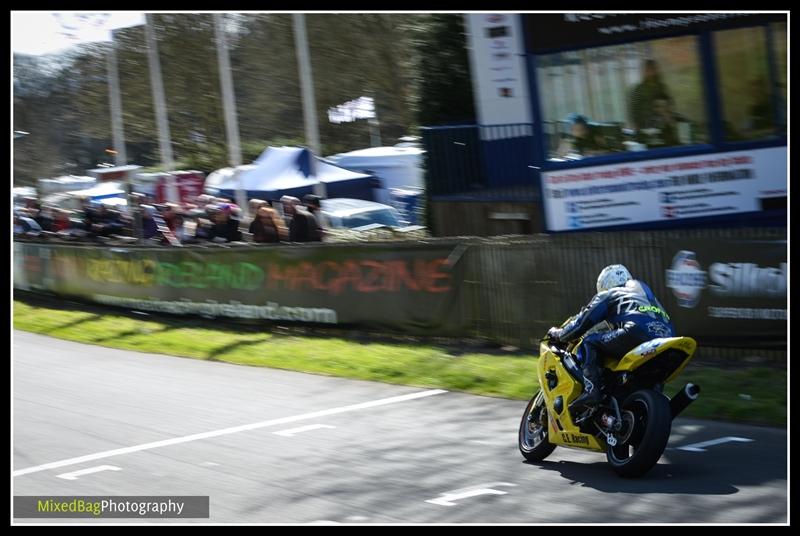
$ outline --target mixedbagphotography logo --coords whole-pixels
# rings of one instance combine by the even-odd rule
[[[681,307],[694,308],[699,301],[702,291],[707,285],[707,272],[703,271],[693,251],[682,250],[678,252],[673,259],[671,267],[666,270],[666,277],[667,287],[671,289]]]
[[[52,518],[187,518],[209,519],[209,496],[14,496],[14,517],[19,519]]]

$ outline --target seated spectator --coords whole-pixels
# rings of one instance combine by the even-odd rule
[[[563,137],[557,152],[560,157],[565,157],[578,156],[583,157],[601,154],[608,152],[606,145],[600,132],[589,124],[588,120],[584,116],[577,114],[573,114],[569,117],[571,124],[571,131],[570,135]]]
[[[654,108],[652,114],[645,122],[645,127],[639,131],[638,139],[650,147],[663,147],[679,145],[681,143],[678,134],[678,121],[683,119],[673,111],[671,98],[667,95],[659,95],[654,98],[653,103]]]
[[[156,222],[154,217],[157,213],[157,209],[152,205],[141,205],[142,227],[142,237],[146,240],[156,237],[159,234]]]
[[[199,240],[211,240],[211,232],[218,209],[216,205],[207,205],[203,210],[199,210],[191,214],[196,218],[196,226],[195,237]]]
[[[209,205],[214,203],[214,197],[208,194],[201,194],[196,198],[196,202],[197,208],[204,209]]]
[[[173,203],[169,203],[156,206],[156,212],[151,215],[156,225],[157,233],[153,238],[157,239],[163,245],[181,246],[181,242],[176,235],[175,230],[177,227],[179,206]]]
[[[42,229],[36,221],[18,211],[14,213],[14,235],[36,236],[40,236],[42,232]]]
[[[185,218],[183,212],[177,212],[174,217],[174,225],[173,234],[180,244],[188,241],[193,237],[189,235],[186,225]]]
[[[175,232],[178,222],[178,217],[181,213],[180,206],[174,203],[166,203],[163,208],[161,214],[163,219],[170,231]]]
[[[213,221],[213,225],[210,230],[208,238],[210,240],[220,242],[229,242],[240,241],[243,235],[239,229],[239,220],[233,217],[231,213],[233,207],[229,204],[218,205]]]
[[[181,243],[196,243],[207,238],[206,228],[210,228],[210,223],[206,218],[206,211],[196,208],[184,212],[183,217],[182,236],[178,237]],[[206,227],[202,226],[202,222],[206,222]]]
[[[262,206],[268,205],[267,201],[260,199],[251,199],[248,203],[248,218],[240,218],[241,228],[242,230],[249,229],[252,223],[257,220],[257,213],[258,209]],[[249,231],[251,233],[253,232]]]
[[[96,237],[109,237],[113,235],[117,235],[122,234],[123,229],[123,225],[119,218],[118,213],[111,211],[105,204],[101,204],[94,212],[91,217],[91,222],[89,228],[90,235]]]
[[[43,231],[52,231],[53,218],[52,213],[52,207],[48,206],[42,207],[37,200],[28,210],[28,215],[37,222]]]
[[[304,197],[304,205],[296,205],[294,215],[289,230],[289,237],[291,242],[311,242],[322,241],[323,232],[315,213],[319,212],[320,204],[319,197],[309,194]]]
[[[270,207],[266,206],[261,206],[256,213],[256,219],[254,219],[249,228],[249,232],[253,235],[254,242],[261,243],[276,243],[284,240],[288,237],[288,233],[276,211]]]
[[[63,209],[54,209],[53,214],[54,216],[52,228],[52,231],[57,232],[68,232],[72,227],[72,223],[70,219],[71,214],[70,211]]]
[[[295,197],[285,195],[281,197],[280,201],[282,205],[284,223],[287,228],[291,228],[291,222],[296,210],[296,207],[301,204],[300,200]]]

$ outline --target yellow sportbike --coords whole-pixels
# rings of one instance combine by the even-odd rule
[[[603,400],[595,407],[569,407],[583,390],[583,375],[575,356],[582,339],[570,344],[559,343],[546,338],[541,341],[538,374],[540,389],[528,403],[519,428],[519,450],[529,462],[541,462],[558,446],[604,452],[609,463],[621,477],[635,477],[643,475],[655,465],[663,453],[670,436],[672,420],[699,396],[700,386],[688,383],[670,399],[662,393],[664,385],[678,376],[693,356],[698,343],[690,337],[656,338],[641,344],[621,357],[603,360]]]

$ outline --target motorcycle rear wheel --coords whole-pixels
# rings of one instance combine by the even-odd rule
[[[668,399],[663,395],[651,389],[643,389],[633,393],[622,403],[623,430],[616,436],[618,441],[616,445],[607,447],[607,460],[617,474],[623,477],[640,477],[655,466],[665,449],[670,436],[672,416]]]
[[[518,442],[519,450],[528,462],[538,462],[543,460],[552,453],[556,446],[548,441],[548,423],[547,410],[544,400],[543,393],[540,389],[530,400],[522,417],[519,430]]]

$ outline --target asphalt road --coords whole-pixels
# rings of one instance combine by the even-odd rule
[[[657,466],[643,479],[621,479],[612,472],[602,454],[559,448],[542,464],[526,464],[517,449],[517,430],[525,402],[101,348],[13,331],[13,495],[84,496],[209,495],[210,519],[176,520],[182,522],[243,523],[787,523],[787,430],[684,419],[675,420],[669,447]],[[19,522],[85,522],[73,519],[15,519]],[[135,519],[91,520],[99,522],[142,522]]]

